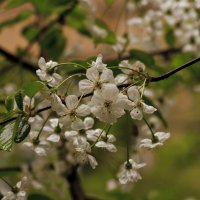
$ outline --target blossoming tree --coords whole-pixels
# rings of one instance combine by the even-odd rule
[[[198,58],[200,42],[199,21],[200,1],[196,0],[192,1],[188,0],[181,1],[145,0],[138,1],[130,0],[123,1],[123,7],[120,16],[124,13],[125,20],[123,24],[125,28],[123,34],[119,34],[94,13],[98,10],[98,1],[87,0],[53,1],[44,0],[44,6],[36,1],[31,1],[32,5],[39,15],[44,17],[44,24],[36,23],[29,25],[23,29],[22,33],[29,42],[28,46],[17,54],[13,55],[1,47],[0,51],[2,56],[12,63],[17,63],[21,67],[27,69],[36,76],[35,81],[27,81],[19,86],[18,90],[2,96],[3,105],[0,114],[0,149],[8,154],[18,145],[19,153],[24,155],[26,161],[15,167],[0,168],[0,171],[16,171],[21,174],[21,178],[17,184],[8,182],[3,175],[0,181],[0,192],[2,200],[49,199],[42,195],[29,195],[30,188],[41,189],[43,186],[39,175],[44,171],[52,171],[69,184],[70,197],[59,196],[58,199],[66,199],[71,198],[75,200],[97,199],[97,197],[90,196],[84,192],[79,176],[85,166],[90,165],[93,170],[102,164],[98,160],[98,154],[115,156],[120,149],[117,129],[113,132],[113,128],[119,125],[121,120],[126,120],[123,129],[123,144],[127,154],[121,157],[121,166],[115,166],[116,173],[108,183],[109,188],[122,188],[142,179],[140,169],[148,167],[148,162],[141,156],[146,153],[145,149],[150,150],[162,146],[170,138],[170,134],[166,127],[166,121],[154,97],[162,87],[151,90],[151,86],[159,82],[164,82],[168,79],[174,79],[174,74],[199,62],[200,58]],[[66,24],[74,29],[79,33],[87,37],[96,45],[105,44],[104,48],[108,48],[109,57],[105,52],[99,52],[95,57],[81,59],[62,59],[58,62],[65,48],[65,39],[62,32],[62,27]],[[39,42],[41,53],[39,57],[37,66],[35,66],[27,53],[36,42]],[[174,54],[180,56],[182,62],[179,67],[168,70],[160,67],[161,63],[168,63]],[[33,15],[32,10],[27,13],[21,13],[15,18],[5,22],[0,25],[2,27],[21,21]],[[112,0],[104,0],[105,8],[104,14],[109,11],[116,2]],[[5,5],[11,8],[28,2],[9,0]],[[65,54],[72,56],[77,54],[75,45],[73,49]],[[197,78],[198,83],[199,72],[193,71],[193,76]],[[135,49],[136,44],[147,51]],[[138,29],[140,33],[133,31],[134,26]],[[109,156],[104,158],[109,162]],[[121,16],[117,21],[122,21]],[[164,45],[166,50],[161,50]]]

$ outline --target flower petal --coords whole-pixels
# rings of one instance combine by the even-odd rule
[[[45,69],[46,71],[46,67],[47,68],[45,59],[42,57],[41,56],[38,62],[38,67],[39,65],[40,69],[44,71]]]
[[[84,79],[80,81],[79,84],[79,88],[80,92],[86,94],[91,93],[94,89],[94,83],[91,81],[87,79]]]
[[[137,107],[133,109],[130,113],[131,117],[134,119],[141,120],[143,117],[142,111],[138,108]]]
[[[61,137],[57,134],[51,134],[48,138],[47,136],[47,141],[54,142],[56,143],[59,142],[60,138]]]
[[[85,129],[87,130],[88,129],[92,128],[94,125],[94,119],[91,117],[86,117],[84,120]]]
[[[80,118],[77,118],[72,122],[71,127],[73,130],[81,130],[85,128],[85,126],[83,122]]]
[[[154,113],[157,109],[152,106],[150,106],[142,102],[142,106],[143,112],[150,114]]]
[[[80,116],[86,116],[90,114],[90,107],[89,106],[85,104],[81,104],[76,110],[77,115]]]
[[[78,97],[75,95],[69,95],[65,98],[65,102],[68,109],[71,110],[75,109],[78,105]]]
[[[99,80],[99,74],[98,70],[94,67],[90,67],[92,68],[87,69],[86,74],[86,76],[90,81],[95,82],[98,80]]]
[[[138,90],[137,86],[132,86],[134,87],[130,87],[127,91],[127,92],[129,99],[130,99],[135,102],[136,100],[137,102],[140,98],[140,94]]]

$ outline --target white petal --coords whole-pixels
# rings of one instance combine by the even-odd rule
[[[100,141],[96,143],[95,146],[101,148],[106,148],[107,147],[107,143],[103,141]]]
[[[57,134],[51,134],[48,138],[47,136],[47,141],[54,142],[56,143],[59,142],[60,138],[61,137]]]
[[[72,110],[76,108],[78,104],[78,97],[75,95],[68,95],[65,99],[65,101],[66,105],[69,110]]]
[[[67,110],[65,106],[62,102],[60,98],[55,94],[52,94],[51,97],[51,104],[52,110],[56,112],[59,116],[62,116],[66,114]]]
[[[33,148],[33,143],[29,142],[24,142],[23,145],[24,147]]]
[[[92,128],[94,125],[94,119],[91,117],[86,117],[84,120],[85,129],[87,130],[88,129]]]
[[[89,106],[85,104],[81,104],[76,110],[77,115],[80,116],[86,116],[90,114],[90,107]]]
[[[96,157],[94,157],[90,155],[88,155],[88,159],[90,164],[93,170],[94,169],[95,169],[98,164],[95,158]]]
[[[39,80],[46,81],[51,81],[52,80],[50,76],[49,75],[48,76],[46,72],[39,69],[37,70],[36,71],[37,76],[41,79]]]
[[[140,94],[137,87],[135,86],[131,87],[127,90],[128,97],[133,101],[138,101],[140,98]]]
[[[118,74],[115,78],[115,82],[117,85],[126,84],[128,81],[128,75],[124,74]]]
[[[152,106],[150,106],[142,102],[143,113],[144,112],[150,114],[154,113],[157,109]]]
[[[104,99],[113,101],[117,100],[117,99],[119,92],[118,87],[117,89],[116,85],[112,84],[108,84],[104,87],[106,88],[102,88],[102,95],[104,98]]]
[[[54,119],[50,119],[49,121],[52,128],[56,128],[59,122],[59,119],[57,118],[52,118]]]
[[[109,143],[112,143],[116,141],[116,139],[114,135],[110,134],[108,134],[107,137],[109,139],[107,139]]]
[[[47,69],[45,68],[47,68],[45,59],[42,57],[41,56],[38,62],[38,66],[39,64],[40,69],[45,70]]]
[[[103,70],[103,71],[100,77],[101,82],[111,83],[115,83],[115,82],[112,70],[108,69],[107,69]]]
[[[111,152],[117,152],[117,148],[112,144],[107,144],[107,145],[106,149]]]
[[[142,62],[138,61],[136,61],[133,66],[133,69],[137,71],[142,72],[145,70],[145,66]]]
[[[157,132],[156,131],[155,136],[157,136],[160,142],[164,142],[166,140],[170,137],[170,133],[161,132]]]
[[[90,67],[92,68],[87,69],[86,73],[86,77],[93,82],[97,82],[95,81],[99,80],[99,74],[98,70],[94,67]]]
[[[83,81],[82,79],[79,83],[79,88],[80,92],[86,94],[91,93],[94,89],[94,83],[89,80],[85,79]]]
[[[45,149],[41,147],[36,147],[34,150],[37,155],[42,156],[46,156],[47,154]]]
[[[131,71],[132,66],[130,65],[128,60],[124,60],[120,62],[122,63],[119,64],[119,67],[121,67],[121,71],[126,74],[128,74],[132,73],[132,69]],[[126,68],[130,68],[130,70],[128,69]]]
[[[142,111],[138,108],[137,107],[133,109],[130,113],[131,117],[134,119],[141,120],[143,117]]]
[[[83,122],[80,118],[77,118],[72,122],[71,127],[73,130],[80,130],[85,128],[85,126]]]
[[[66,131],[64,134],[65,138],[67,139],[75,136],[79,134],[78,133],[77,131]]]

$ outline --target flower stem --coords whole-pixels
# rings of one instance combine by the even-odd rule
[[[143,120],[150,130],[152,135],[152,139],[155,140],[156,138],[156,136],[155,136],[153,131],[150,125],[144,117],[143,116]]]

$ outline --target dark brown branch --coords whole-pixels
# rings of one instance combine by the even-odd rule
[[[76,6],[78,4],[78,0],[74,0],[59,16],[58,14],[58,17],[51,21],[46,25],[42,28],[41,29],[39,32],[28,45],[28,46],[24,49],[22,54],[28,52],[34,43],[42,38],[44,34],[48,31],[50,27],[54,26],[56,24],[64,24],[66,16],[70,14]],[[5,48],[0,47],[0,55],[4,56],[7,60],[11,62],[16,64],[16,63],[20,65],[24,68],[30,71],[31,72],[35,73],[35,72],[37,68],[36,66],[28,62],[23,60],[22,57],[24,56],[17,56],[12,54],[4,49]]]
[[[156,82],[166,79],[180,71],[190,66],[191,66],[196,63],[200,61],[200,57],[198,58],[197,58],[177,68],[168,72],[168,73],[162,75],[158,77],[150,77],[149,82]]]
[[[75,166],[76,167],[72,167],[72,169],[70,173],[66,176],[67,182],[68,180],[69,186],[71,188],[69,188],[71,195],[72,199],[75,200],[86,200],[86,199],[83,189],[82,189],[80,181],[78,176],[77,167]]]
[[[14,55],[10,53],[1,47],[0,48],[0,55],[4,56],[7,60],[15,64],[19,64],[20,65],[24,68],[30,71],[30,72],[34,72],[35,74],[35,72],[37,68],[37,67],[30,63],[21,59],[21,58]]]

